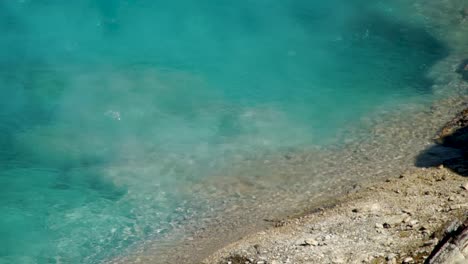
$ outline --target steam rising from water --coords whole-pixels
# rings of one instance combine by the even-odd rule
[[[95,263],[151,236],[170,231],[172,224],[197,215],[197,200],[191,193],[191,184],[238,159],[259,159],[267,152],[326,144],[335,140],[338,132],[380,106],[394,107],[399,102],[430,94],[429,81],[425,77],[426,70],[445,53],[444,47],[412,21],[406,21],[395,6],[338,0],[330,1],[176,1],[31,1],[25,0],[0,2],[0,87],[2,94],[0,101],[0,197],[0,261],[23,263],[48,262],[78,262]]]

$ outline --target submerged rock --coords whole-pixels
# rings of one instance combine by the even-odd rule
[[[462,61],[462,62],[458,67],[456,71],[457,73],[461,74],[462,78],[466,81],[468,81],[468,59],[466,59]],[[467,11],[468,13],[468,10]]]

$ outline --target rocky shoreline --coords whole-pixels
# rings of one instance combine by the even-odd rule
[[[444,137],[452,135],[453,129],[448,130],[446,135],[441,134],[436,145],[432,139],[437,131],[452,117],[466,107],[468,82],[464,81],[463,59],[468,58],[468,19],[461,11],[466,4],[458,0],[433,1],[413,0],[417,15],[427,18],[427,28],[450,47],[450,55],[435,65],[428,75],[434,82],[432,89],[436,98],[431,104],[409,105],[390,113],[380,114],[369,122],[371,133],[366,133],[366,138],[347,144],[344,148],[309,150],[302,152],[282,153],[270,158],[268,163],[242,163],[243,171],[226,171],[207,179],[208,184],[200,183],[200,197],[206,194],[206,186],[212,186],[218,197],[223,211],[213,212],[217,217],[208,216],[205,224],[186,222],[186,227],[181,228],[174,239],[183,241],[174,245],[162,245],[150,242],[129,255],[108,262],[113,264],[126,263],[244,263],[282,264],[287,263],[382,263],[421,263],[431,252],[442,238],[445,228],[456,219],[462,221],[467,210],[468,192],[462,188],[468,179],[463,177],[463,151],[444,146]],[[266,176],[258,176],[253,183],[250,177],[252,173]]]
[[[204,260],[203,263],[223,263],[227,264],[250,263],[264,264],[301,263],[423,263],[443,236],[447,226],[455,220],[464,221],[468,211],[468,180],[444,167],[435,168],[421,168],[408,171],[395,178],[389,178],[382,184],[372,185],[356,193],[343,197],[331,208],[322,208],[315,212],[295,219],[287,220],[273,228],[248,237],[221,250]],[[468,263],[468,254],[463,261],[458,263]]]
[[[428,162],[433,168],[416,168],[407,171],[397,177],[389,178],[383,183],[374,184],[339,199],[329,208],[320,208],[316,211],[300,217],[276,223],[273,228],[245,238],[222,249],[204,260],[203,263],[234,264],[338,263],[385,263],[390,264],[407,263],[463,264],[468,262],[468,178],[468,133],[468,108],[465,108],[444,126],[435,138],[436,145],[432,147],[445,149],[440,153],[450,153]],[[468,73],[467,60],[462,61],[456,72],[464,79]],[[452,243],[454,230],[458,230],[458,240]],[[428,159],[422,154],[419,159]]]
[[[435,140],[435,144],[431,145],[416,158],[414,166],[401,174],[396,171],[383,182],[374,182],[315,210],[306,213],[302,216],[274,222],[273,227],[246,237],[221,249],[204,259],[202,263],[230,264],[247,263],[267,264],[306,263],[427,263],[431,264],[452,263],[464,264],[468,262],[467,222],[468,218],[468,131],[468,111],[466,99],[461,99],[464,110],[459,113],[441,129]],[[432,31],[452,47],[452,57],[435,66],[434,75],[436,92],[442,95],[457,86],[460,94],[466,94],[466,84],[468,73],[467,26],[467,9],[461,1],[444,1],[424,4],[416,1],[415,4],[423,15],[439,26]],[[439,74],[444,71],[439,67],[451,67],[458,76],[452,76],[457,84],[450,80],[448,85],[438,84],[438,80],[446,78]],[[460,232],[457,243],[450,237],[456,229]]]

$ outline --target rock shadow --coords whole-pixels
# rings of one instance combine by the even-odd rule
[[[453,119],[444,126],[439,133],[436,139],[436,144],[419,154],[416,160],[416,166],[421,167],[431,167],[443,165],[445,167],[463,176],[468,177],[468,108],[466,108]]]

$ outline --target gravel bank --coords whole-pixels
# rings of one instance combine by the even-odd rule
[[[408,171],[394,178],[389,178],[385,182],[364,188],[358,192],[341,198],[332,208],[322,209],[298,218],[279,222],[277,226],[245,238],[220,250],[203,261],[203,263],[269,263],[273,264],[288,263],[423,263],[442,236],[447,225],[457,218],[461,221],[468,215],[468,179],[441,166],[437,168],[421,168]],[[468,255],[463,263],[468,263]]]

